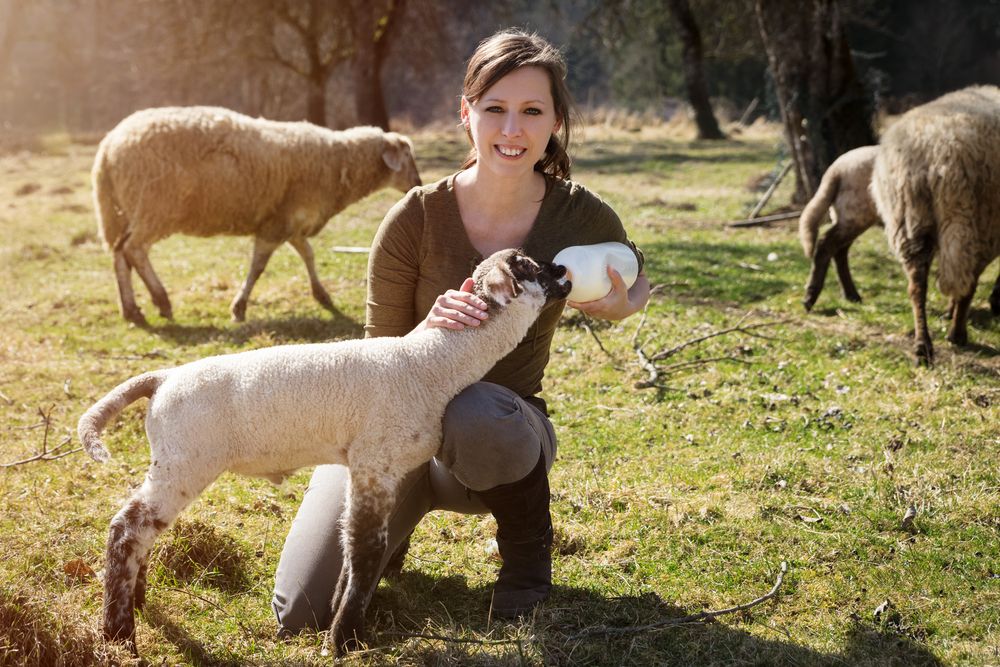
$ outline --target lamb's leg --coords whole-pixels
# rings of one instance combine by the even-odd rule
[[[164,318],[172,319],[172,307],[165,289],[155,272],[148,257],[148,249],[132,242],[131,239],[125,242],[122,249],[126,256],[130,265],[135,269],[143,281],[151,295],[154,304]]]
[[[349,504],[343,520],[342,532],[344,561],[332,603],[333,620],[327,642],[333,642],[338,653],[359,648],[365,640],[364,621],[365,610],[379,580],[380,566],[387,547],[388,519],[394,504],[397,481],[373,475],[359,475],[352,471]]]
[[[933,360],[933,347],[928,329],[926,311],[926,301],[929,270],[933,255],[931,250],[926,250],[904,260],[904,264],[908,277],[908,292],[913,313],[915,327],[914,336],[914,349],[918,365],[930,365]]]
[[[136,303],[131,278],[131,272],[132,268],[121,249],[116,249],[113,256],[114,260],[114,267],[119,294],[121,314],[127,320],[141,326],[147,326],[147,321]]]
[[[323,286],[316,271],[313,249],[307,239],[300,237],[294,237],[288,241],[298,253],[305,264],[309,277],[312,293],[314,297],[323,307],[332,312],[336,311],[330,296]]]
[[[106,640],[125,642],[135,653],[135,628],[134,609],[145,603],[145,572],[149,551],[155,540],[187,504],[201,492],[214,477],[206,475],[199,479],[189,475],[181,482],[161,478],[159,482],[151,480],[149,476],[112,520],[107,545],[104,584],[104,610],[103,633]]]
[[[245,315],[249,296],[256,282],[265,269],[270,258],[276,248],[280,246],[281,242],[275,242],[256,237],[254,245],[253,254],[248,274],[240,291],[230,306],[233,320],[241,322],[245,320]]]

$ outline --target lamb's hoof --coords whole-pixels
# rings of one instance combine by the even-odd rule
[[[159,312],[162,317],[168,320],[173,320],[172,307],[168,305],[167,307],[163,308],[164,307],[159,308]]]
[[[245,321],[246,317],[246,304],[234,304],[231,308],[232,321],[241,323]]]
[[[818,294],[814,294],[807,292],[807,293],[803,300],[803,306],[806,312],[810,312],[818,298]]]
[[[137,656],[137,654],[134,618],[131,622],[110,626],[106,624],[103,629],[103,636],[105,641],[124,645],[132,654]]]
[[[995,316],[1000,316],[1000,292],[996,292],[991,295],[989,302],[991,310],[991,313]]]

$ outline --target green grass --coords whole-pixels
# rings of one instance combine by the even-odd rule
[[[968,349],[955,349],[945,342],[944,299],[932,289],[930,308],[938,363],[931,369],[914,367],[910,353],[912,324],[903,275],[878,229],[868,232],[852,248],[853,270],[864,304],[842,300],[833,275],[811,315],[799,305],[808,269],[793,224],[734,230],[721,223],[744,216],[759,197],[746,184],[775,167],[780,149],[776,131],[755,131],[725,142],[689,142],[656,128],[632,133],[590,128],[577,154],[575,177],[612,203],[645,253],[650,280],[660,285],[645,316],[611,324],[566,317],[556,337],[545,389],[560,444],[551,484],[556,527],[555,592],[536,617],[517,624],[488,622],[486,613],[497,564],[485,550],[495,529],[491,517],[433,514],[420,523],[401,578],[381,585],[368,611],[373,647],[347,664],[987,665],[1000,663],[1000,493],[996,459],[1000,446],[1000,325],[984,305],[997,268],[989,268],[974,304]],[[0,157],[0,462],[13,462],[66,441],[75,449],[75,421],[94,400],[127,376],[227,351],[361,336],[366,256],[330,252],[333,245],[365,245],[398,192],[380,192],[339,214],[315,240],[318,269],[340,312],[330,315],[313,301],[301,261],[289,247],[278,251],[252,295],[246,324],[230,323],[228,307],[249,263],[250,239],[173,237],[154,246],[151,257],[174,303],[175,321],[159,319],[138,279],[135,291],[152,326],[139,329],[120,320],[110,258],[96,239],[88,174],[94,148],[61,136],[37,141],[38,151]],[[81,454],[0,469],[0,664],[77,665],[128,660],[99,640],[100,583],[63,571],[76,558],[100,571],[108,521],[143,475],[148,458],[141,403],[125,411],[105,435],[115,459],[101,466]],[[278,641],[269,602],[273,571],[309,474],[303,470],[283,485],[225,475],[158,541],[151,564],[149,603],[138,624],[139,650],[149,664],[327,664],[315,635]],[[611,635],[581,636],[596,626],[634,627],[753,600],[770,589],[783,560],[790,568],[775,600],[713,622]],[[646,376],[633,349],[634,338],[648,355],[737,324],[770,326],[706,339],[662,362],[694,362],[661,376],[659,388],[635,388]],[[414,135],[426,183],[452,171],[466,151],[457,134]],[[900,527],[909,506],[918,510],[913,533]],[[792,184],[784,183],[771,206],[787,204]]]

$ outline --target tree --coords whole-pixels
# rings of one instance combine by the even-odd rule
[[[687,0],[669,0],[668,7],[679,30],[682,45],[682,61],[687,97],[694,110],[699,139],[722,139],[726,137],[720,129],[712,109],[710,102],[703,64],[703,50],[700,30]]]
[[[836,157],[853,148],[876,143],[872,125],[872,105],[858,78],[841,20],[840,8],[837,0],[807,0],[792,3],[787,0],[756,0],[755,10],[775,87],[788,144],[796,169],[796,190],[793,200],[802,204],[814,193],[823,174]]]
[[[306,119],[316,125],[327,126],[326,94],[327,82],[337,66],[352,55],[350,16],[350,4],[345,0],[335,1],[313,0],[258,0],[255,7],[258,21],[271,30],[271,37],[262,54],[263,59],[276,63],[302,78],[307,86]]]
[[[382,73],[390,45],[399,29],[407,0],[390,0],[381,7],[366,0],[354,0],[352,28],[354,46],[353,57],[356,113],[359,124],[373,125],[389,130],[389,120],[382,85]]]

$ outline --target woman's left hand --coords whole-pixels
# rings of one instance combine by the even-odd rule
[[[585,302],[568,301],[567,305],[577,309],[589,316],[607,320],[618,320],[623,319],[642,309],[647,303],[650,292],[649,282],[644,273],[640,273],[632,287],[628,288],[619,272],[608,265],[607,272],[612,284],[611,290],[605,297]]]

